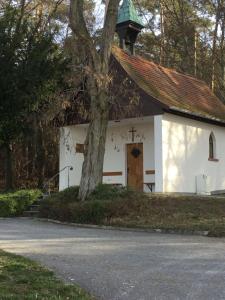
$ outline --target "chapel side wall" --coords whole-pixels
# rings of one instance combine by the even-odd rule
[[[225,189],[225,128],[186,118],[169,114],[163,114],[162,128],[163,156],[163,192],[179,192],[196,193],[196,175],[207,175],[209,179],[209,185],[210,191],[216,190]],[[217,162],[209,161],[209,137],[211,132],[213,132],[216,139],[216,157],[220,160]]]
[[[162,134],[162,115],[157,115],[155,116],[154,117],[154,145],[155,149],[154,154],[155,152],[154,160],[155,158],[155,192],[163,192],[163,153]]]
[[[107,132],[105,157],[104,158],[104,165],[103,172],[122,172],[122,175],[116,176],[103,176],[103,182],[109,184],[119,184],[126,185],[127,178],[126,153],[126,144],[133,143],[142,143],[144,151],[143,162],[144,182],[154,182],[155,178],[155,175],[149,175],[145,174],[145,170],[154,170],[155,166],[154,159],[154,126],[153,122],[148,122],[140,124],[135,124],[133,120],[133,123],[129,123],[129,125],[109,126]],[[60,129],[60,170],[69,165],[73,166],[73,171],[70,171],[70,186],[79,185],[80,181],[83,161],[83,154],[79,153],[76,153],[76,144],[78,143],[83,144],[87,133],[87,128],[81,125],[64,127]],[[67,170],[64,170],[60,175],[59,189],[62,190],[68,187]],[[134,140],[132,143],[132,136],[129,132],[133,125],[136,131]]]
[[[81,126],[68,126],[60,129],[60,170],[67,166],[72,166],[73,170],[69,172],[70,177],[69,178],[69,186],[75,186],[80,184],[80,180],[81,176],[83,160],[83,153],[76,153],[76,144],[83,144],[85,140],[86,134],[86,128]],[[60,173],[59,180],[59,189],[60,191],[68,187],[68,170],[67,169]]]

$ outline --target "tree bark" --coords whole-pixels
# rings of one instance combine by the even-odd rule
[[[27,138],[27,171],[26,169],[27,173],[26,179],[28,179],[32,177],[33,176],[33,172],[35,168],[34,167],[35,163],[32,161],[34,161],[35,153],[33,143],[34,136],[33,138],[33,132],[32,135]]]
[[[37,151],[36,155],[37,161],[37,168],[38,184],[38,188],[42,189],[44,185],[45,175],[45,151],[43,139],[43,132],[41,127],[39,123],[39,125],[37,129]]]
[[[216,60],[217,62],[216,56],[218,33],[218,29],[219,25],[220,15],[221,2],[222,1],[218,0],[217,4],[216,15],[215,25],[213,37],[212,54],[212,69],[211,84],[211,88],[214,93],[215,91],[216,73]]]
[[[222,17],[221,26],[221,33],[220,50],[220,62],[221,74],[221,78],[222,88],[224,87],[225,79],[225,67],[224,54],[225,46],[224,48],[225,32],[225,11],[224,2],[223,0],[221,7],[222,5],[221,12]]]
[[[34,132],[33,139],[34,152],[35,156],[34,161],[34,169],[35,169],[38,180],[37,185],[38,188],[42,189],[44,184],[45,174],[45,157],[46,159],[45,150],[43,136],[43,130],[41,122],[38,118],[38,114],[34,114],[33,119]]]
[[[108,88],[110,80],[109,79],[109,64],[113,40],[115,31],[118,9],[120,0],[113,0],[107,1],[108,5],[106,12],[105,20],[100,42],[99,51],[97,51],[94,42],[87,29],[84,18],[84,11],[83,0],[70,0],[70,25],[75,36],[83,46],[87,58],[87,65],[85,65],[87,81],[87,91],[91,101],[90,118],[90,122],[86,139],[85,146],[84,161],[82,169],[82,173],[79,192],[79,198],[84,201],[90,194],[102,181],[103,166],[105,149],[105,145],[108,117]]]
[[[197,76],[197,54],[198,38],[198,34],[196,29],[195,28],[194,43],[194,74],[196,78]]]
[[[94,96],[92,100],[93,104],[91,119],[89,126],[85,144],[84,163],[83,162],[82,175],[80,185],[79,196],[81,200],[85,200],[88,196],[96,187],[96,186],[102,182],[102,176],[104,159],[105,149],[105,144],[107,127],[108,119],[108,105],[106,101],[107,96],[105,91],[101,91],[98,95]]]
[[[5,189],[8,191],[13,189],[13,170],[12,153],[12,148],[10,144],[6,144],[2,146],[4,147],[3,148],[5,153]]]
[[[160,64],[164,66],[165,64],[165,22],[164,7],[162,1],[160,1],[160,27],[161,31],[160,46]]]

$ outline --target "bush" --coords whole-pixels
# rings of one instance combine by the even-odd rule
[[[52,194],[47,198],[53,201],[62,201],[66,203],[75,202],[79,201],[78,198],[79,187],[77,186],[73,187],[70,187],[60,192]]]
[[[225,198],[188,195],[164,194],[146,194],[142,192],[136,192],[126,188],[107,185],[100,185],[90,196],[87,201],[81,202],[78,199],[78,188],[69,189],[54,195],[46,199],[41,206],[40,215],[42,217],[63,221],[77,223],[95,224],[144,228],[149,228],[170,230],[201,231],[209,231],[209,236],[225,236],[225,220],[224,216],[225,206]]]
[[[22,214],[24,210],[26,210],[37,198],[41,196],[41,191],[37,190],[20,190],[15,192],[7,193],[0,194],[0,217],[7,217],[18,216]]]
[[[91,201],[79,202],[81,203],[75,205],[74,207],[72,204],[70,208],[71,212],[72,221],[76,223],[84,223],[89,224],[87,223],[96,224],[100,224],[104,222],[104,220],[108,218],[109,212],[108,206],[108,202],[100,201],[96,200],[95,201]]]
[[[127,188],[120,186],[115,186],[107,184],[100,184],[91,195],[90,195],[88,200],[97,200],[102,201],[113,200],[126,196],[127,193],[129,193],[129,191]]]
[[[49,197],[41,204],[40,212],[40,216],[46,218],[69,222],[81,223],[98,224],[108,223],[113,216],[120,215],[126,215],[132,205],[134,210],[138,210],[139,200],[148,199],[144,193],[140,192],[135,192],[124,187],[117,187],[110,185],[103,184],[98,186],[94,192],[90,196],[87,201],[80,202],[78,198],[78,187],[70,188]]]
[[[82,223],[99,224],[108,217],[108,211],[107,204],[110,201],[94,201],[74,202],[76,201],[70,203],[62,201],[57,201],[59,200],[53,201],[52,199],[48,199],[41,204],[40,212],[40,216],[46,218],[69,222]]]

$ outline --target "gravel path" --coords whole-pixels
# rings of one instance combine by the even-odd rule
[[[52,269],[61,277],[68,282],[76,282],[99,299],[108,300],[171,300],[181,299],[212,300],[225,299],[225,239],[205,238],[207,237],[154,234],[79,228],[26,219],[0,219],[0,248],[11,252],[29,257],[38,261]]]

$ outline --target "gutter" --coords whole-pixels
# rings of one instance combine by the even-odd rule
[[[189,115],[187,116],[197,119],[195,118],[199,118],[201,121],[202,119],[206,121],[208,120],[208,122],[216,124],[221,126],[221,125],[225,127],[225,120],[222,120],[218,118],[209,116],[206,116],[200,113],[192,112],[188,110],[175,107],[171,106],[167,112],[175,113],[180,114],[178,113],[182,114]]]

